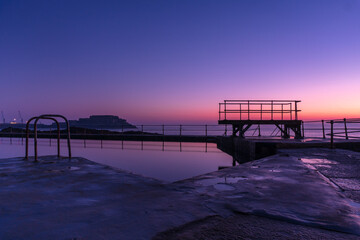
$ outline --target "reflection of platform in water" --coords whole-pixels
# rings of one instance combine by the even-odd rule
[[[294,133],[294,138],[302,138],[301,129],[302,120],[298,120],[298,112],[300,111],[297,106],[298,100],[224,100],[224,102],[219,104],[219,124],[227,124],[232,125],[233,129],[232,135],[235,136],[244,137],[247,130],[253,125],[258,125],[258,135],[261,136],[261,125],[274,125],[280,130],[282,138],[290,138],[291,133],[290,130]]]

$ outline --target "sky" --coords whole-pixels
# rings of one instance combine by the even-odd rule
[[[301,120],[360,117],[360,0],[226,0],[222,1],[202,0],[104,1],[84,0],[31,0],[0,0],[0,108],[8,121],[17,116],[19,109],[25,120],[32,116],[44,113],[60,113],[71,119],[97,114],[108,114],[117,115],[135,124],[148,123],[215,123],[218,119],[218,103],[226,99],[287,99],[300,100]]]

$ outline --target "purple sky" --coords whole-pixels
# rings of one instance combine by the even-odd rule
[[[300,105],[302,118],[339,117],[360,117],[360,0],[307,0],[259,1],[255,0],[241,1],[188,1],[184,0],[178,1],[81,1],[45,0],[19,1],[1,0],[0,5],[0,80],[1,84],[0,109],[4,111],[7,122],[21,110],[24,119],[43,113],[60,113],[72,119],[97,114],[115,114],[135,123],[200,122],[216,122],[218,103],[224,99],[298,99],[303,101]]]

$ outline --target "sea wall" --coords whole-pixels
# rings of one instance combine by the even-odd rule
[[[246,162],[262,158],[268,156],[273,155],[277,153],[277,147],[276,143],[270,142],[266,142],[250,140],[237,137],[231,137],[218,137],[217,145],[219,149],[233,156],[236,161],[240,163]]]

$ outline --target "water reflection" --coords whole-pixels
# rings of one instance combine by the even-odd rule
[[[72,146],[73,156],[77,156],[84,157],[90,160],[145,176],[171,182],[187,178],[218,170],[218,166],[232,166],[233,161],[232,157],[220,151],[214,143],[154,142],[111,141],[91,140],[72,140]],[[0,158],[4,158],[24,156],[25,146],[25,141],[19,138],[10,139],[8,138],[0,138]],[[39,156],[56,154],[56,139],[39,139],[38,146]],[[61,140],[61,155],[66,156],[66,142]],[[29,149],[30,156],[33,156],[33,143],[31,138]]]

